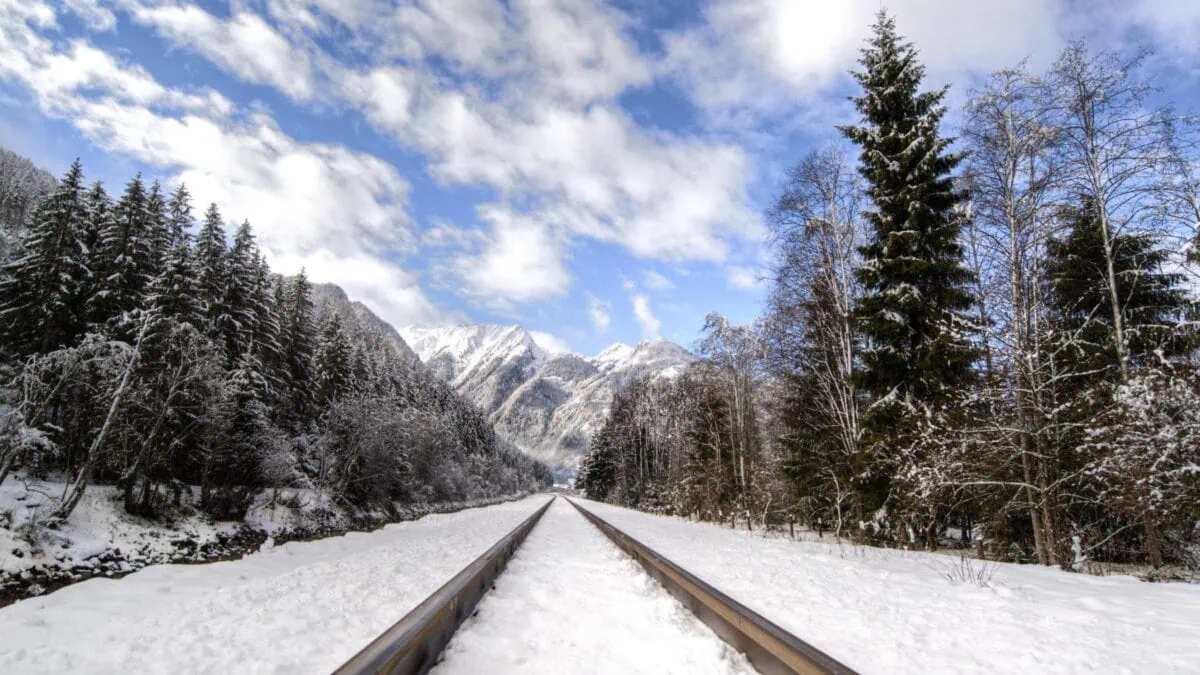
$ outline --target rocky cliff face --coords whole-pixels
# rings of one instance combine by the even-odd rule
[[[602,424],[615,392],[642,375],[671,378],[695,358],[680,346],[665,340],[644,341],[633,347],[618,342],[591,359],[577,354],[551,354],[540,348],[521,326],[473,325],[436,328],[406,327],[399,332],[411,348],[428,367],[487,412],[499,432],[514,444],[565,474],[573,472],[594,431]]]

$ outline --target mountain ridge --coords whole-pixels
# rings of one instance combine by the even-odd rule
[[[679,345],[663,339],[642,340],[634,347],[619,341],[591,357],[572,352],[552,353],[538,346],[531,333],[518,324],[461,324],[441,327],[405,326],[398,331],[417,357],[445,381],[485,410],[498,432],[526,452],[550,464],[561,475],[572,474],[592,435],[606,416],[614,394],[638,376],[673,377],[696,358]]]

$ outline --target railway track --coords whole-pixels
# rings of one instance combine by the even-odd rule
[[[787,674],[854,674],[853,670],[754,612],[620,530],[574,501],[563,498],[617,546],[636,561],[669,592],[728,644],[743,654],[758,671],[766,675]],[[460,625],[469,617],[519,547],[554,500],[557,495],[407,615],[373,641],[336,671],[335,675],[424,674],[432,668]]]

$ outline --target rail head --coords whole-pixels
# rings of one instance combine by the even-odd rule
[[[571,499],[566,500],[620,548],[631,556],[721,638],[747,656],[756,669],[764,673],[798,673],[828,675],[857,675],[855,671],[819,649],[783,629],[617,528]]]
[[[335,675],[424,674],[431,669],[461,623],[467,618],[520,545],[556,498],[552,496],[545,504],[420,604],[335,671]]]

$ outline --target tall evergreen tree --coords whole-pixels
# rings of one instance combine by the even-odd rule
[[[219,329],[225,309],[224,305],[225,285],[227,277],[228,257],[222,216],[215,203],[210,205],[205,214],[204,221],[197,235],[194,256],[196,266],[199,297],[203,305],[207,322],[206,334],[215,339],[219,338]]]
[[[147,223],[148,231],[147,236],[150,253],[149,264],[150,280],[156,278],[162,270],[165,261],[171,250],[171,225],[168,212],[168,205],[160,184],[156,179],[152,184],[147,196]]]
[[[866,290],[855,315],[867,342],[858,378],[865,389],[879,398],[890,395],[923,403],[941,400],[967,378],[976,353],[969,340],[970,325],[965,313],[973,305],[967,286],[972,274],[963,266],[963,251],[959,241],[961,205],[966,196],[955,187],[950,173],[964,156],[947,151],[952,139],[939,136],[938,127],[946,109],[941,104],[947,89],[920,92],[925,67],[918,62],[916,49],[896,33],[894,19],[882,10],[873,26],[874,34],[859,61],[865,70],[853,74],[863,88],[863,95],[853,98],[864,124],[842,127],[841,131],[861,148],[861,172],[866,179],[875,209],[866,213],[872,232],[862,252],[865,260],[859,274]],[[881,406],[867,412],[866,425],[881,430],[893,421]]]
[[[337,312],[331,312],[323,327],[315,362],[316,388],[317,402],[323,407],[327,407],[350,388],[353,379],[351,346],[340,316]]]
[[[255,297],[255,286],[259,276],[258,251],[249,222],[245,220],[237,231],[227,261],[227,272],[223,300],[223,312],[220,316],[218,329],[224,344],[228,362],[230,367],[244,354],[250,351],[254,337],[259,331]]]
[[[284,298],[284,314],[282,326],[282,345],[283,363],[289,397],[282,415],[285,424],[296,431],[309,423],[313,410],[313,396],[312,387],[314,383],[313,364],[315,349],[315,331],[313,321],[313,304],[310,284],[303,268],[290,282]]]
[[[91,302],[90,315],[95,323],[104,325],[118,337],[130,338],[134,329],[131,313],[143,306],[148,285],[156,277],[161,260],[162,231],[164,226],[161,195],[156,199],[146,190],[139,174],[127,184],[126,191],[114,209],[113,218],[100,234],[96,259],[99,278]]]
[[[180,241],[187,241],[191,238],[190,231],[194,224],[193,210],[190,194],[185,184],[181,183],[173,192],[167,205],[168,223],[168,241],[169,247],[173,247]]]
[[[48,351],[72,343],[84,330],[83,308],[79,306],[80,286],[86,284],[90,274],[87,257],[87,214],[80,161],[76,160],[68,170],[55,191],[36,208],[30,228],[21,242],[19,254],[0,272],[0,319],[7,349],[19,355]]]

